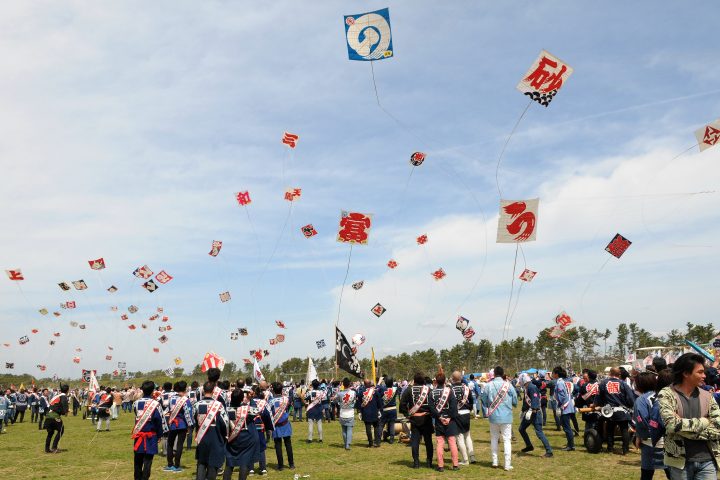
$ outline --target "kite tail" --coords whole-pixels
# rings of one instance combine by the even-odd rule
[[[345,276],[342,284],[339,301],[338,308],[337,318],[335,326],[337,327],[339,323],[340,318],[342,301],[344,289],[346,284],[350,268],[353,245],[351,242],[349,251],[347,264]]]
[[[496,184],[499,196],[502,198],[502,193],[499,181],[499,171],[502,159],[507,147],[517,128],[529,109],[529,108],[532,103],[531,99],[526,106],[517,120],[506,140],[504,144],[498,157],[495,174]]]

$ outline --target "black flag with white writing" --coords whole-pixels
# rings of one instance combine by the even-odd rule
[[[336,327],[336,363],[341,369],[357,377],[362,378],[363,375],[360,366],[359,362],[352,350],[351,346],[342,332]]]

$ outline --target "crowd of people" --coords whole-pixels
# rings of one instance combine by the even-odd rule
[[[520,405],[518,432],[525,445],[517,454],[529,456],[535,448],[527,431],[531,426],[543,449],[542,458],[551,459],[555,452],[544,432],[549,424],[564,432],[565,444],[559,449],[569,453],[576,449],[576,437],[580,435],[577,412],[584,422],[583,440],[588,452],[597,453],[605,443],[608,452],[626,455],[632,446],[639,450],[641,480],[650,480],[659,469],[671,480],[715,479],[720,455],[720,397],[717,364],[709,366],[699,354],[686,353],[669,366],[659,357],[642,372],[612,366],[604,376],[586,368],[579,376],[559,366],[549,371],[531,369],[509,377],[500,366],[480,378],[454,371],[448,379],[441,368],[433,378],[417,372],[409,382],[385,378],[358,382],[314,379],[310,384],[255,381],[251,378],[236,381],[220,380],[220,369],[208,369],[205,383],[179,381],[160,385],[148,380],[139,387],[70,390],[66,384],[56,389],[8,389],[0,397],[0,422],[3,433],[8,425],[25,422],[25,413],[30,410],[30,422],[47,431],[45,452],[56,453],[64,431],[63,416],[80,414],[91,422],[97,434],[110,429],[110,422],[121,411],[134,413],[135,423],[132,433],[135,479],[149,479],[154,456],[160,454],[166,459],[165,472],[182,472],[182,452],[195,446],[196,479],[231,479],[237,471],[240,479],[267,474],[266,446],[274,444],[277,470],[295,469],[292,440],[293,425],[307,420],[306,443],[323,443],[323,424],[338,421],[345,450],[352,449],[355,421],[363,422],[367,449],[398,441],[410,447],[413,468],[421,468],[420,443],[425,445],[425,466],[445,471],[445,452],[449,451],[452,471],[476,462],[470,420],[481,417],[489,420],[491,467],[512,470],[515,408]],[[621,449],[615,450],[616,433],[621,437]],[[498,451],[501,438],[503,445],[502,462]]]

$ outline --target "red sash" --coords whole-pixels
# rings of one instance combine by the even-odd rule
[[[196,444],[200,445],[200,443],[216,416],[221,406],[222,406],[220,402],[214,400],[209,409],[203,421],[198,430],[196,437]]]
[[[369,403],[372,398],[373,398],[375,391],[375,387],[372,387],[367,390],[363,392],[363,398],[361,403],[361,407],[366,407]]]
[[[247,405],[242,405],[236,412],[236,420],[228,437],[228,443],[232,442],[239,434],[245,426],[250,407]]]
[[[172,424],[175,420],[181,409],[182,409],[186,402],[186,398],[182,396],[177,396],[178,400],[176,404],[170,414],[168,422],[170,424]]]
[[[497,395],[491,404],[488,408],[487,416],[490,417],[494,412],[500,405],[506,396],[509,389],[509,382],[503,380],[503,385],[499,391],[498,391]]]
[[[317,406],[323,400],[324,396],[324,392],[320,391],[316,391],[318,392],[313,400],[307,407],[306,411],[308,411]]]
[[[442,394],[436,405],[436,409],[438,413],[442,411],[445,407],[449,399],[451,388],[449,387],[444,387],[443,390]]]
[[[150,400],[145,403],[143,411],[140,417],[137,421],[133,430],[132,434],[132,438],[136,438],[141,431],[147,423],[151,418],[154,411],[158,408],[159,404],[156,400]]]
[[[273,416],[272,420],[274,425],[276,425],[279,421],[282,416],[285,412],[289,402],[288,398],[283,396],[281,399],[280,403],[276,409],[275,413]]]
[[[217,401],[223,390],[216,386],[213,391],[212,398],[212,399]]]
[[[586,388],[586,393],[581,397],[585,400],[587,400],[591,397],[598,394],[599,387],[598,383],[594,383],[592,384],[588,384]]]
[[[429,386],[423,386],[418,399],[409,411],[409,416],[414,415],[420,409],[422,405],[426,400],[429,393]]]

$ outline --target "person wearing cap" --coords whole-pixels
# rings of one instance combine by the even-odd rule
[[[523,372],[518,379],[518,386],[523,389],[524,396],[521,410],[523,414],[519,430],[519,432],[524,441],[526,446],[521,451],[524,453],[532,452],[534,448],[526,431],[528,427],[532,425],[538,438],[542,443],[545,448],[544,458],[549,458],[553,456],[552,449],[542,429],[542,415],[540,412],[541,401],[540,392],[536,385],[531,380],[529,374]]]

